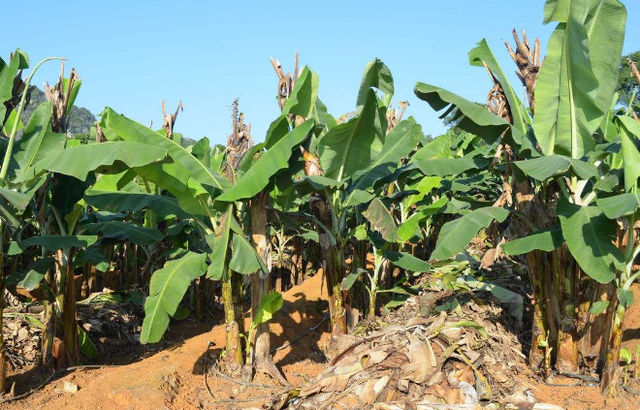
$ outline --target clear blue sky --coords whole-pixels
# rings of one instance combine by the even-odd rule
[[[365,64],[375,57],[381,58],[392,70],[396,87],[395,101],[407,99],[412,103],[407,112],[418,120],[427,134],[437,135],[443,131],[442,123],[426,104],[416,99],[412,90],[418,80],[442,86],[473,100],[485,102],[490,83],[484,69],[468,66],[467,53],[483,36],[487,38],[505,71],[513,74],[514,66],[501,42],[502,38],[512,41],[510,30],[525,28],[531,37],[540,36],[544,50],[553,26],[542,26],[543,0],[514,1],[490,0],[352,1],[282,2],[279,9],[270,1],[185,1],[115,0],[109,2],[32,0],[27,2],[13,0],[2,5],[4,18],[0,28],[0,52],[4,58],[18,46],[29,53],[32,64],[47,56],[68,57],[68,68],[75,67],[84,83],[77,103],[97,114],[107,105],[146,125],[153,119],[156,128],[161,125],[160,100],[164,97],[170,110],[182,99],[186,110],[178,118],[176,130],[195,140],[207,135],[214,143],[224,143],[230,131],[230,104],[238,96],[241,109],[252,126],[254,139],[261,142],[270,122],[277,117],[276,77],[269,62],[269,55],[280,59],[286,71],[292,71],[294,51],[299,50],[301,63],[309,66],[320,75],[320,97],[335,117],[354,109],[358,87]],[[640,49],[640,25],[628,23],[624,53]],[[36,85],[56,81],[58,66],[51,62],[36,78]],[[625,0],[630,21],[640,21],[640,1]],[[514,74],[511,84],[521,88]]]

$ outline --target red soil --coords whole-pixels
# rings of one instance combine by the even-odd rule
[[[216,402],[205,388],[203,372],[203,358],[210,341],[215,343],[215,347],[223,347],[225,343],[225,326],[219,325],[214,327],[194,321],[186,321],[170,330],[170,337],[181,341],[138,362],[116,366],[97,369],[78,370],[52,382],[26,399],[0,405],[0,409],[134,409],[139,410],[212,408],[217,409],[229,409],[259,407],[266,399],[235,404]],[[320,296],[321,275],[317,275],[283,294],[284,305],[271,324],[273,334],[272,347],[281,346],[321,322],[329,305],[321,299],[326,296],[326,291]],[[273,360],[293,385],[300,384],[318,374],[324,367],[323,351],[329,340],[328,319],[318,329],[291,346],[276,352]],[[243,399],[266,395],[268,391],[262,391],[209,377],[209,385],[217,399]],[[21,385],[27,384],[32,385],[42,377],[37,370],[32,370],[34,376],[15,376],[9,379],[9,384],[15,381]],[[63,392],[63,385],[66,380],[79,385],[79,391],[75,394]],[[259,375],[256,383],[275,384],[268,376]],[[184,334],[196,334],[192,337],[182,338]]]
[[[124,365],[96,369],[78,370],[48,384],[45,388],[22,400],[1,405],[0,409],[150,409],[244,409],[259,408],[269,402],[268,391],[238,385],[222,379],[209,377],[209,384],[215,397],[211,396],[205,387],[203,371],[203,358],[209,343],[214,341],[216,348],[223,347],[225,334],[223,325],[213,327],[196,321],[188,320],[173,326],[167,337],[178,342],[137,362],[129,363],[135,357],[127,356],[122,358]],[[285,304],[270,325],[273,333],[272,347],[281,346],[321,322],[328,308],[326,301],[326,290],[320,294],[321,275],[316,275],[304,283],[283,294]],[[325,368],[323,351],[329,342],[328,321],[324,321],[319,328],[291,346],[275,352],[274,361],[292,384],[298,385],[320,373]],[[538,401],[554,404],[570,409],[624,409],[639,408],[638,401],[627,398],[617,399],[606,399],[601,396],[598,387],[553,387],[530,380],[523,374],[523,383],[530,388]],[[640,304],[636,304],[629,310],[625,323],[625,346],[635,353],[635,345],[640,342]],[[44,377],[37,369],[24,374],[13,376],[9,382],[16,381],[22,389],[16,388],[16,394],[38,384]],[[65,380],[79,385],[78,393],[67,393],[62,390]],[[256,383],[275,384],[269,377],[259,374]],[[556,383],[575,383],[573,379],[555,379]],[[640,300],[640,287],[635,287],[636,300]],[[234,403],[223,400],[242,400]]]

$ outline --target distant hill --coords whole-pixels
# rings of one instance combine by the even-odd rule
[[[80,134],[89,134],[91,128],[97,118],[86,108],[73,106],[70,115],[69,131],[72,136]],[[42,103],[46,101],[46,97],[43,91],[34,86],[31,89],[31,94],[29,104],[25,106],[21,119],[25,126],[34,110]]]
[[[183,137],[181,146],[186,147],[193,145],[198,141],[190,138],[184,137]]]
[[[95,115],[91,113],[88,109],[74,106],[71,111],[70,116],[69,131],[72,137],[88,138],[91,128],[97,119]],[[38,88],[39,87],[32,86],[29,104],[25,106],[21,118],[22,122],[26,125],[33,112],[41,103],[46,102],[46,97],[43,91]],[[198,141],[190,138],[183,137],[181,144],[185,147],[195,144]]]

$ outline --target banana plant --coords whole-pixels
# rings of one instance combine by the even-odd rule
[[[64,106],[54,105],[55,101],[41,104],[33,113],[19,141],[14,137],[21,125],[19,120],[25,104],[27,91],[34,72],[47,59],[37,65],[22,87],[16,87],[21,92],[20,103],[7,112],[5,118],[12,122],[0,174],[4,191],[15,209],[24,212],[28,208],[33,216],[23,219],[12,217],[10,209],[5,206],[6,213],[2,228],[4,233],[5,221],[17,229],[6,249],[6,256],[32,262],[31,267],[24,271],[24,277],[12,275],[16,281],[24,282],[27,278],[31,286],[37,286],[42,279],[46,279],[50,303],[47,310],[51,319],[45,329],[43,352],[53,352],[55,347],[57,365],[65,366],[78,360],[78,337],[75,313],[75,292],[73,288],[73,255],[77,249],[87,247],[96,241],[95,235],[76,235],[79,214],[70,199],[80,194],[85,183],[93,179],[94,172],[109,172],[131,166],[140,166],[163,160],[167,157],[167,150],[155,148],[140,155],[132,155],[132,150],[140,149],[140,145],[125,143],[108,144],[107,146],[79,145],[54,131],[55,119],[60,119],[72,107],[79,85],[61,78],[57,86],[62,88],[66,85],[66,97]],[[18,84],[19,80],[14,71],[8,72],[2,69],[2,89],[9,82]],[[18,50],[15,55],[16,61],[27,61],[26,54]],[[38,257],[29,249],[36,245],[40,250]],[[9,67],[22,67],[14,61]]]
[[[602,195],[596,199],[596,204],[607,218],[613,221],[620,220],[626,228],[623,234],[626,239],[625,248],[620,250],[604,240],[602,247],[609,250],[602,258],[613,262],[615,270],[615,276],[613,280],[616,286],[616,297],[611,298],[608,302],[613,310],[613,321],[608,342],[608,349],[603,372],[603,390],[612,387],[608,393],[615,393],[615,373],[619,366],[622,338],[622,325],[626,310],[633,302],[633,294],[630,288],[640,274],[640,272],[633,272],[634,260],[640,252],[640,247],[635,236],[635,225],[638,218],[638,179],[640,175],[640,155],[638,151],[638,146],[640,135],[640,123],[627,116],[619,116],[615,121],[620,137],[621,152],[623,159],[622,167],[624,180],[624,185],[618,189],[623,192],[617,195],[606,197]],[[590,261],[584,260],[585,265]],[[608,224],[615,227],[613,223]]]
[[[482,136],[489,144],[498,141],[509,146],[517,153],[512,162],[514,192],[527,197],[531,206],[515,209],[515,218],[523,211],[529,212],[530,237],[504,245],[505,252],[513,254],[527,254],[537,307],[534,322],[532,354],[550,332],[555,346],[555,364],[560,370],[576,371],[578,364],[577,312],[586,295],[581,294],[577,273],[581,269],[590,279],[604,284],[613,280],[624,259],[611,241],[615,229],[593,202],[599,196],[593,183],[608,179],[603,148],[597,144],[608,141],[602,137],[610,127],[605,121],[614,98],[613,94],[624,35],[626,11],[620,2],[613,0],[548,0],[545,5],[545,24],[554,21],[558,24],[549,42],[546,59],[539,73],[535,90],[535,114],[531,121],[519,102],[484,42],[469,55],[473,65],[486,64],[494,74],[509,103],[511,122],[499,117],[445,90],[421,83],[416,86],[415,93],[438,111],[448,106],[455,111],[457,128]],[[554,282],[567,284],[554,290]],[[550,305],[541,302],[546,298],[551,299]]]
[[[211,263],[207,269],[207,277],[223,281],[223,299],[225,303],[225,315],[228,325],[236,324],[237,329],[228,333],[228,350],[233,352],[230,356],[236,357],[238,364],[244,364],[241,336],[243,332],[238,315],[239,299],[233,300],[234,287],[242,285],[238,277],[234,282],[232,273],[249,274],[259,271],[261,276],[266,277],[268,270],[262,258],[247,239],[238,213],[243,201],[251,199],[256,206],[251,206],[253,219],[259,221],[253,211],[265,212],[266,208],[256,200],[275,174],[288,167],[289,159],[294,151],[306,139],[313,127],[314,121],[309,120],[290,130],[288,126],[277,128],[268,141],[269,149],[263,151],[264,145],[257,146],[246,154],[237,171],[233,170],[230,176],[233,184],[209,167],[214,161],[207,164],[180,146],[139,124],[120,116],[110,109],[102,115],[101,127],[108,139],[121,139],[133,141],[145,141],[150,144],[166,145],[174,162],[136,169],[137,174],[168,191],[176,198],[181,208],[198,219],[209,236],[210,251],[209,258]],[[145,320],[141,342],[156,342],[163,334],[173,309],[162,309],[162,302],[148,306],[147,317],[163,317],[162,321]],[[163,298],[181,299],[183,292],[179,294],[166,294]],[[256,226],[250,231],[253,237],[259,234]],[[256,339],[262,335],[260,323],[256,332]],[[156,310],[162,310],[164,315],[150,315]],[[161,276],[158,280],[166,281]]]
[[[446,202],[446,198],[442,198],[434,203],[421,208],[416,214],[418,218],[413,218],[408,224],[406,220],[398,226],[392,211],[382,198],[374,198],[369,204],[363,215],[368,220],[368,226],[354,233],[357,239],[366,239],[370,242],[374,256],[374,272],[363,271],[368,276],[369,285],[367,289],[369,296],[368,316],[374,319],[376,312],[376,304],[377,294],[381,292],[395,292],[402,288],[396,287],[390,290],[385,289],[380,286],[385,262],[389,262],[407,272],[418,274],[431,270],[431,265],[423,260],[411,254],[400,250],[403,245],[414,236],[419,229],[420,223],[443,208]],[[348,289],[352,286],[354,279],[362,272],[354,271],[343,280],[342,289]],[[387,198],[383,198],[393,206],[398,205]]]
[[[268,211],[270,198],[267,186],[271,184],[278,173],[288,169],[290,160],[299,147],[312,133],[315,121],[310,119],[290,129],[286,126],[277,131],[270,134],[264,144],[269,148],[263,151],[257,149],[245,154],[246,171],[238,178],[236,183],[214,199],[220,203],[228,203],[232,204],[241,201],[249,201],[250,227],[251,243],[262,263],[266,268],[252,274],[251,283],[252,317],[255,318],[263,299],[270,292],[270,285],[269,274],[271,270],[271,242],[268,233]],[[272,363],[269,354],[270,350],[270,333],[267,323],[259,323],[249,339],[249,362],[252,366],[264,370],[281,381],[285,381]],[[306,68],[302,74],[301,79],[308,75],[316,75]],[[303,86],[305,82],[298,82],[298,87],[294,91],[294,96],[299,86]]]
[[[597,143],[604,142],[601,129],[606,123],[607,115],[614,99],[614,92],[624,35],[626,12],[623,5],[617,1],[567,2],[547,2],[545,9],[545,22],[558,21],[548,46],[548,56],[539,74],[536,89],[537,108],[533,123],[533,130],[544,157],[515,165],[526,175],[545,185],[552,179],[557,185],[558,207],[556,211],[566,245],[556,252],[559,258],[573,258],[585,274],[601,284],[607,284],[614,278],[613,273],[604,269],[612,256],[598,250],[594,255],[603,255],[596,266],[585,260],[585,253],[608,242],[609,228],[598,229],[600,237],[599,245],[584,239],[584,235],[574,236],[576,226],[571,225],[581,223],[586,233],[590,222],[594,223],[602,218],[594,208],[588,207],[596,194],[589,186],[589,181],[601,178],[604,170],[599,164]],[[560,306],[560,320],[556,366],[574,371],[578,366],[576,319],[575,312],[585,295],[580,295],[575,270],[557,271],[569,283]],[[532,169],[536,166],[555,166],[557,170]],[[547,212],[552,222],[555,218],[552,212]],[[606,336],[603,335],[601,343],[606,344]],[[609,384],[603,378],[603,388]],[[585,243],[589,247],[581,247],[580,243]],[[568,259],[565,266],[572,265]]]
[[[235,357],[239,365],[244,362],[244,351],[240,337],[243,332],[240,292],[242,284],[239,274],[248,274],[258,269],[267,269],[259,264],[239,224],[235,204],[218,205],[214,203],[214,198],[231,185],[219,172],[222,161],[216,156],[211,156],[205,147],[195,146],[188,150],[171,140],[107,108],[101,119],[101,128],[109,140],[140,141],[150,145],[163,145],[168,148],[172,163],[159,164],[135,169],[137,177],[166,191],[177,201],[177,205],[197,224],[207,239],[209,265],[200,263],[203,253],[190,252],[170,261],[151,277],[150,293],[145,304],[146,315],[141,335],[141,343],[154,343],[160,341],[169,323],[169,317],[174,315],[192,280],[207,273],[208,278],[222,281],[223,301],[227,326],[227,348],[229,357]]]
[[[210,246],[209,259],[216,262],[208,266],[199,262],[203,254],[191,252],[169,261],[165,267],[151,276],[150,293],[145,304],[146,315],[141,336],[141,343],[154,343],[160,341],[169,323],[169,317],[175,314],[178,306],[193,279],[208,272],[207,276],[219,280],[223,279],[223,297],[225,301],[225,317],[228,325],[238,328],[235,341],[228,337],[229,344],[238,345],[240,322],[231,297],[231,267],[238,271],[245,269],[242,264],[237,264],[238,256],[230,267],[231,243],[239,256],[245,247],[245,237],[236,239],[236,235],[231,234],[231,223],[238,224],[233,207],[215,209],[213,199],[231,184],[225,177],[218,173],[220,164],[214,169],[214,161],[208,154],[208,150],[200,150],[208,155],[201,155],[198,147],[187,150],[179,144],[152,130],[123,116],[108,108],[101,116],[100,126],[108,140],[118,140],[145,144],[145,146],[162,146],[167,148],[172,162],[134,168],[136,178],[167,191],[176,200],[170,200],[173,204],[177,204],[181,212],[186,213],[202,230],[207,237]],[[154,202],[163,201],[155,192],[147,192],[144,196]],[[170,283],[187,284],[176,288],[180,291],[162,292],[166,288],[171,289]],[[202,268],[194,270],[189,268],[194,266]],[[241,349],[237,356],[243,358]],[[242,229],[235,229],[236,234]]]
[[[5,286],[4,269],[6,260],[4,248],[6,240],[12,230],[20,227],[21,222],[18,214],[24,212],[30,199],[28,195],[6,188],[6,177],[8,169],[8,160],[12,154],[12,147],[15,142],[15,134],[22,126],[19,114],[24,108],[24,100],[18,105],[17,110],[7,108],[7,104],[16,99],[19,95],[14,95],[14,84],[23,85],[20,76],[22,70],[29,67],[27,54],[18,49],[11,57],[8,64],[0,57],[0,133],[2,137],[4,157],[0,174],[0,243],[2,247],[0,251],[0,266],[4,272],[0,275],[0,292],[4,293]],[[6,386],[6,360],[2,335],[0,335],[0,393],[4,393]],[[2,326],[2,304],[0,304],[0,329]]]
[[[317,228],[323,263],[323,271],[326,278],[329,291],[332,332],[335,336],[347,332],[346,311],[341,283],[345,275],[344,262],[344,249],[347,243],[350,219],[358,205],[369,202],[374,196],[371,192],[376,181],[393,173],[400,159],[413,150],[422,135],[419,125],[412,119],[400,123],[388,137],[386,112],[394,93],[393,79],[389,68],[381,61],[375,58],[365,69],[356,101],[356,115],[348,121],[338,125],[323,120],[324,116],[318,116],[326,131],[304,153],[306,162],[304,179],[294,182],[298,195],[303,196],[311,193],[310,204]],[[373,87],[380,91],[380,97],[375,93]]]

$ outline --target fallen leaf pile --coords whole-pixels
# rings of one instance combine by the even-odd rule
[[[493,299],[481,300],[474,295],[456,295],[456,308],[449,311],[438,309],[425,309],[425,304],[434,305],[433,296],[428,293],[410,298],[404,306],[380,319],[377,330],[363,336],[341,336],[337,341],[339,354],[331,361],[330,366],[312,381],[302,386],[297,396],[282,404],[279,408],[320,410],[334,408],[388,409],[475,408],[492,403],[526,404],[533,409],[533,395],[517,375],[528,371],[518,338],[515,321]]]
[[[139,341],[139,336],[143,315],[144,317],[142,306],[132,303],[96,302],[78,305],[78,319],[82,327],[88,334],[92,341],[101,343],[103,349],[111,345],[115,347],[125,345],[134,344]]]
[[[3,323],[2,330],[4,341],[5,352],[8,362],[14,370],[30,367],[37,364],[40,358],[41,329],[33,324],[22,315],[12,315],[3,317]]]
[[[31,307],[19,301],[18,299],[5,289],[4,294],[4,304],[2,328],[2,333],[6,357],[8,362],[13,370],[18,370],[36,365],[39,361],[41,356],[41,338],[42,332],[40,326],[41,315],[35,313]]]

